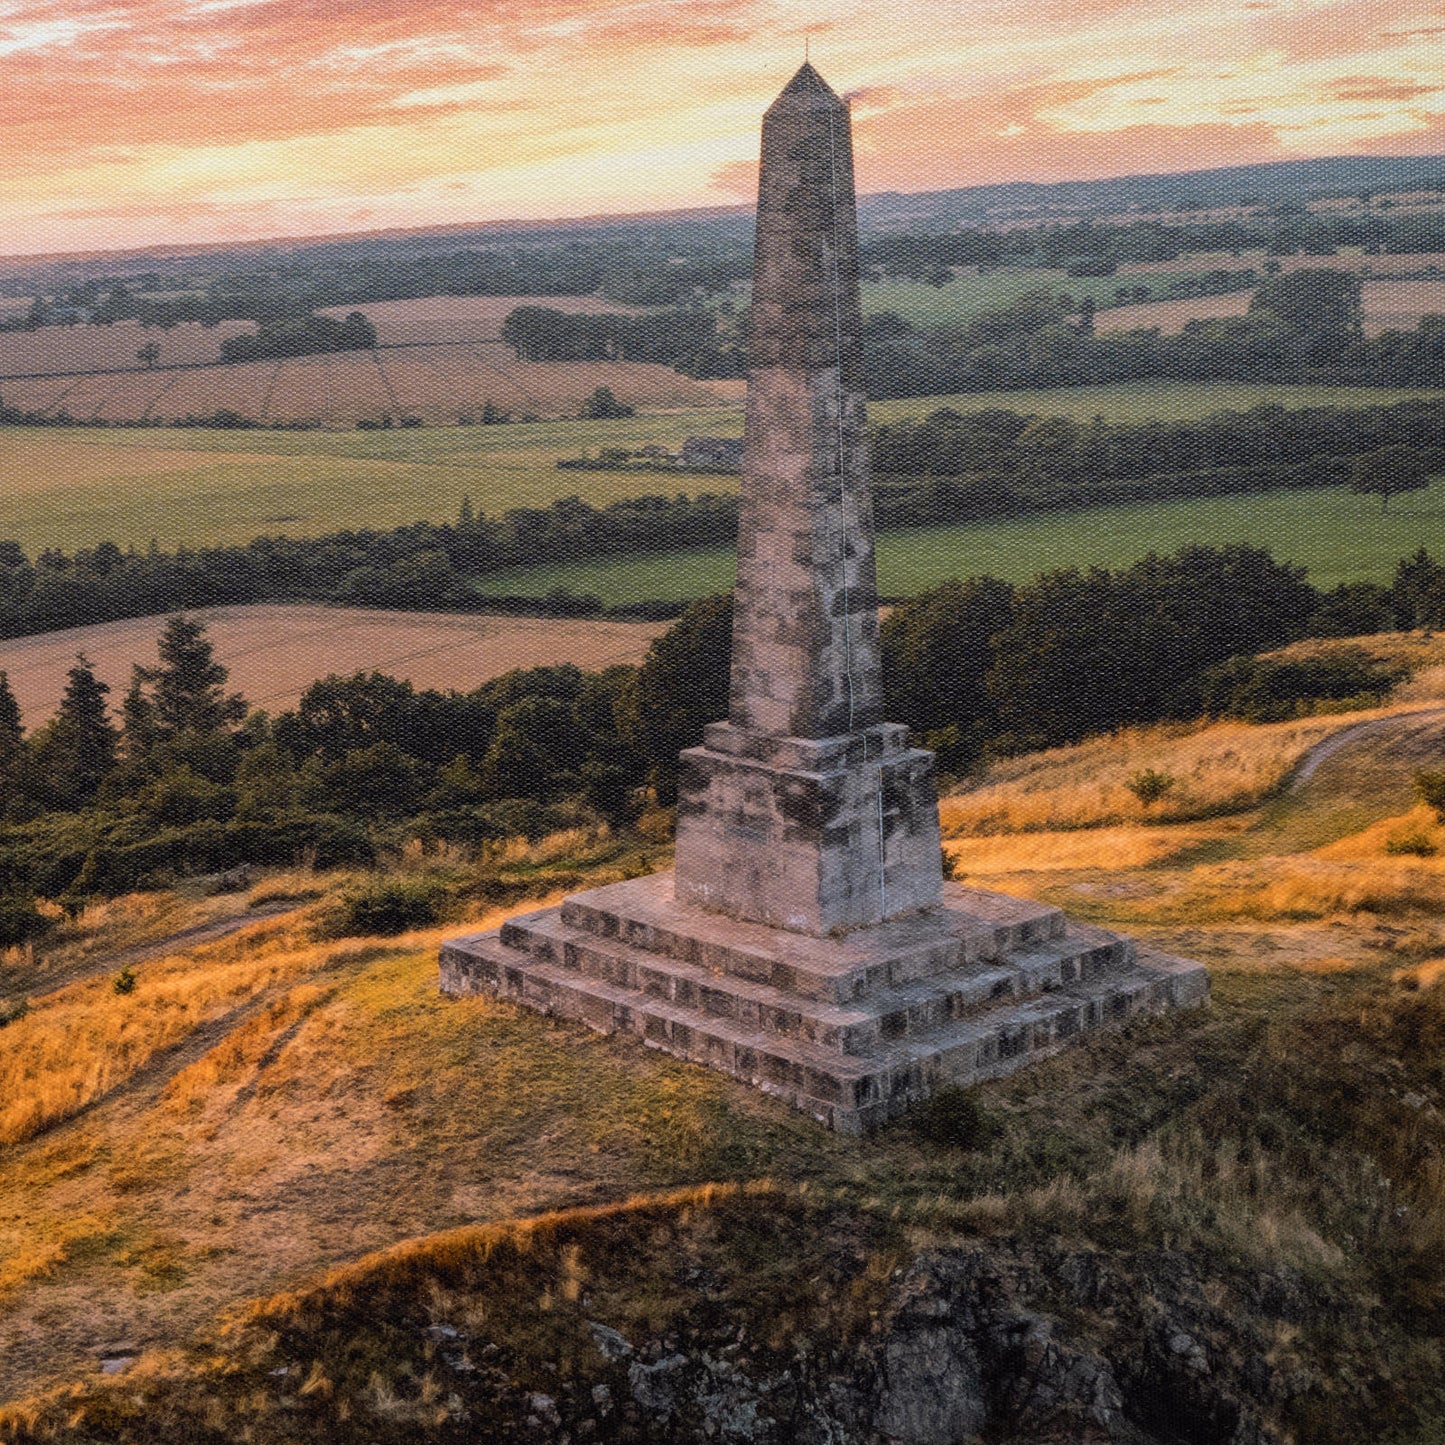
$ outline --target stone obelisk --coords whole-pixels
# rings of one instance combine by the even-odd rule
[[[905,728],[883,722],[875,570],[865,435],[856,227],[848,110],[809,65],[803,65],[764,118],[729,719],[707,726],[702,746],[683,752],[675,870],[611,883],[442,946],[439,978],[449,994],[486,993],[617,1033],[748,1082],[850,1134],[886,1122],[945,1084],[969,1084],[1009,1071],[1135,1014],[1202,1002],[1209,988],[1202,966],[1140,948],[1131,940],[1067,920],[1057,907],[943,882],[932,754],[908,747]]]
[[[814,934],[857,928],[938,903],[942,884],[933,755],[907,747],[905,728],[884,723],[862,360],[856,209],[849,110],[810,64],[804,64],[768,110],[763,122],[729,719],[707,727],[703,746],[683,753],[677,829],[677,897],[735,917]]]

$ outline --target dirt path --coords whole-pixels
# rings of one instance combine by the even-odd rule
[[[1358,742],[1412,725],[1445,719],[1445,708],[1417,709],[1407,713],[1369,720],[1346,727],[1328,737],[1305,753],[1290,782],[1288,791],[1294,793],[1306,785],[1322,765],[1342,750]]]
[[[32,970],[16,970],[0,989],[0,998],[37,999],[80,981],[175,953],[185,948],[217,941],[252,925],[298,911],[294,903],[278,903],[248,911],[244,914],[193,925],[149,943],[85,956],[50,972],[40,962]]]

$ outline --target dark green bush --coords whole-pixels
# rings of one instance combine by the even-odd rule
[[[51,922],[39,912],[32,897],[22,894],[0,895],[0,947],[13,947],[45,933]]]
[[[1002,1125],[989,1114],[978,1090],[953,1086],[943,1088],[912,1108],[907,1117],[907,1125],[914,1134],[928,1144],[971,1150],[983,1149],[1001,1133]]]
[[[1360,648],[1345,648],[1328,655],[1294,659],[1263,657],[1233,657],[1206,671],[1199,682],[1203,711],[1218,716],[1234,717],[1253,722],[1282,721],[1309,712],[1318,703],[1359,699],[1364,706],[1381,699],[1408,674],[1406,669],[1378,662]]]
[[[435,878],[387,877],[370,880],[345,890],[323,908],[315,924],[317,936],[327,938],[373,935],[389,936],[437,923],[441,918],[447,899],[446,887]]]
[[[1138,799],[1146,807],[1163,798],[1174,786],[1176,779],[1171,775],[1152,769],[1143,769],[1133,774],[1127,781],[1125,785]]]
[[[1435,810],[1438,815],[1445,819],[1445,770],[1419,770],[1414,775],[1413,781],[1416,793],[1420,800]]]

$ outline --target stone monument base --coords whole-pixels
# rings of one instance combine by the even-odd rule
[[[1057,908],[946,882],[941,906],[827,939],[740,921],[675,898],[671,872],[581,892],[559,906],[515,917],[498,930],[450,940],[441,951],[441,983],[446,993],[488,993],[609,1032],[629,1031],[668,1053],[722,1071],[783,1099],[842,1132],[855,1134],[895,1116],[943,1085],[964,1085],[1003,1074],[1132,1015],[1203,1003],[1209,991],[1204,966],[1140,947],[1129,939],[1068,920]]]

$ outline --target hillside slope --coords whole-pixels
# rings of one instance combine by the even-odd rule
[[[1413,769],[1445,753],[1445,725],[1406,717],[1345,742],[1293,790],[1278,786],[1319,742],[1358,719],[1345,715],[1290,724],[1161,729],[1024,760],[946,805],[957,863],[972,881],[1054,901],[1211,965],[1211,1010],[1153,1022],[935,1107],[862,1143],[835,1139],[765,1097],[642,1048],[477,999],[445,1000],[435,990],[435,929],[391,939],[314,940],[311,920],[342,881],[302,874],[262,881],[250,901],[295,911],[138,967],[134,994],[115,994],[108,971],[52,991],[32,972],[30,1011],[5,1028],[0,1100],[37,1096],[47,1109],[0,1116],[0,1439],[258,1441],[834,1439],[1191,1441],[1433,1439],[1445,1418],[1439,1366],[1445,1349],[1445,988],[1445,830],[1410,800]],[[471,921],[494,900],[548,894],[665,861],[579,834],[473,861],[443,860]],[[1198,770],[1209,806],[1120,817],[1108,791],[1085,792],[1102,765]],[[138,942],[135,903],[78,921],[54,948],[98,951],[123,920]],[[174,931],[202,902],[154,906],[154,931]]]

